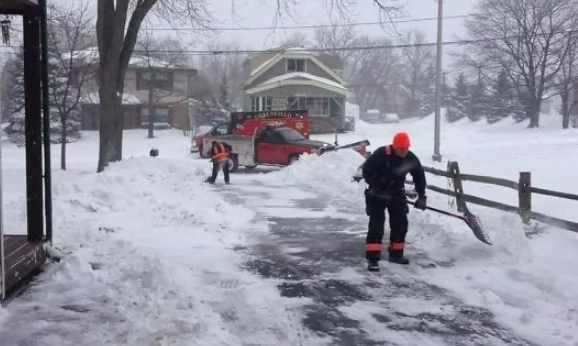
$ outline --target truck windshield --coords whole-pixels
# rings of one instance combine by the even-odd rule
[[[306,139],[302,134],[295,130],[290,128],[282,128],[284,129],[279,129],[277,130],[286,141],[299,141],[306,140]]]

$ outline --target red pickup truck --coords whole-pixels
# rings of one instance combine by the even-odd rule
[[[245,136],[250,137],[254,136],[256,131],[268,125],[282,125],[295,130],[302,134],[305,138],[309,138],[310,130],[310,121],[306,110],[276,110],[273,111],[232,112],[230,121],[225,123],[220,123],[205,131],[192,136],[191,141],[191,153],[198,152],[201,157],[207,157],[203,142],[205,137],[215,137],[228,135]]]
[[[331,144],[319,141],[310,140],[294,129],[281,125],[270,125],[256,130],[253,136],[226,135],[212,136],[205,136],[203,140],[201,156],[205,157],[210,155],[211,142],[215,140],[227,143],[232,147],[232,155],[231,159],[232,163],[231,171],[236,171],[240,165],[250,169],[254,168],[258,165],[289,165],[296,161],[303,154],[323,154],[324,152],[346,148],[352,148],[363,155],[366,146],[369,145],[369,141],[365,140],[343,146],[337,147]]]

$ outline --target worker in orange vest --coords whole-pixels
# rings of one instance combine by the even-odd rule
[[[212,158],[211,160],[213,164],[212,173],[211,177],[209,177],[206,181],[212,184],[214,183],[217,177],[219,170],[221,169],[223,170],[224,178],[226,184],[230,184],[229,169],[229,160],[232,147],[226,143],[222,142],[213,141],[211,150]]]
[[[389,262],[400,264],[409,264],[409,260],[404,257],[405,239],[408,228],[408,220],[407,215],[409,211],[404,188],[405,178],[408,173],[412,175],[418,197],[414,207],[421,210],[425,210],[427,205],[425,192],[426,186],[425,172],[417,156],[409,150],[410,144],[410,139],[407,133],[401,132],[395,135],[391,145],[383,146],[375,150],[364,163],[362,169],[363,176],[369,187],[365,190],[366,212],[369,217],[368,231],[366,241],[366,257],[369,271],[378,271],[381,257],[385,218],[385,209],[389,211],[390,239],[388,248]]]

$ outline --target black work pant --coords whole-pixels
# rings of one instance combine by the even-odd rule
[[[219,170],[222,169],[224,175],[224,179],[226,183],[229,183],[229,165],[228,161],[224,161],[226,162],[213,162],[212,173],[211,177],[207,180],[212,183],[214,183],[215,182],[218,175]]]
[[[407,213],[410,211],[404,198],[391,198],[385,199],[372,194],[366,190],[366,211],[369,218],[368,231],[366,241],[366,259],[379,261],[381,259],[382,241],[384,235],[385,209],[387,209],[389,214],[390,236],[390,243],[388,247],[389,255],[391,257],[399,258],[403,257],[405,243],[405,239],[408,229],[408,222]]]

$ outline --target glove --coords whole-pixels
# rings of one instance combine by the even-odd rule
[[[415,201],[414,206],[414,207],[423,211],[424,210],[426,210],[427,205],[426,200],[426,196],[421,196]]]

